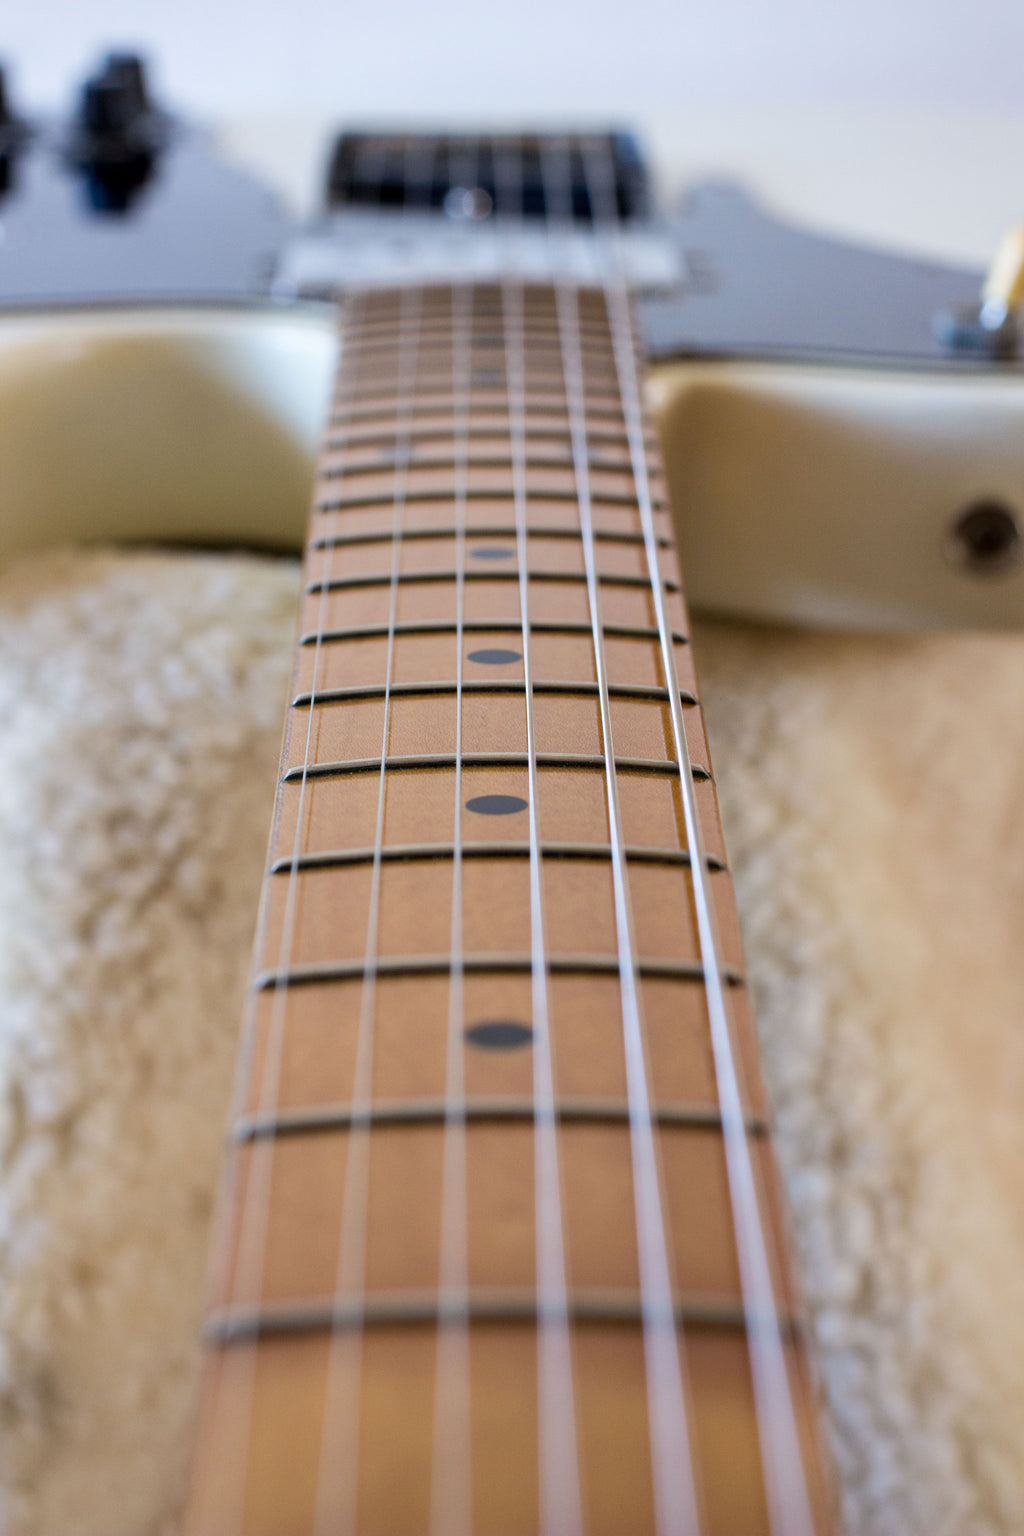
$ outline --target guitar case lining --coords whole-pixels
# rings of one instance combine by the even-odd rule
[[[299,573],[295,564],[250,558],[98,552],[31,557],[0,574],[0,1338],[0,1532],[20,1536],[160,1536],[173,1528],[187,1446],[208,1221],[232,1070],[288,677]],[[1016,1389],[1024,1374],[1024,1323],[1017,1300],[1024,1255],[1024,969],[1019,938],[1024,920],[1024,639],[1012,636],[847,637],[702,622],[696,640],[748,956],[850,1536],[1007,1536],[1024,1528],[1024,1473]]]

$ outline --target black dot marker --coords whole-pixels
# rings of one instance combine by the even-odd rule
[[[474,548],[471,552],[473,558],[493,560],[514,558],[515,551],[510,548],[491,546],[485,546]]]
[[[488,794],[474,797],[466,801],[466,808],[479,814],[500,816],[512,814],[528,808],[528,801],[518,796],[502,794]]]
[[[485,1049],[504,1050],[521,1048],[533,1042],[533,1031],[528,1025],[514,1021],[488,1021],[473,1025],[465,1031],[465,1037],[469,1043]]]
[[[468,659],[473,662],[488,665],[497,665],[513,663],[523,658],[520,652],[511,649],[497,648],[481,648],[468,653]]]

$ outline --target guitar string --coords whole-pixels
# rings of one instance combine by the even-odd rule
[[[465,606],[466,512],[471,351],[474,293],[471,284],[452,282],[449,292],[452,357],[453,483],[456,589],[456,682],[450,962],[446,1060],[437,1338],[430,1527],[433,1536],[470,1536],[472,1528],[471,1371],[468,1292],[467,1138],[465,1108],[464,1026],[465,1018],[462,833],[463,658]],[[468,175],[455,184],[472,187],[475,167],[467,166]]]
[[[402,289],[399,306],[391,557],[380,770],[359,1018],[350,1103],[354,1115],[346,1146],[344,1183],[334,1285],[335,1304],[349,1293],[359,1324],[350,1329],[331,1328],[326,1377],[314,1521],[314,1536],[329,1528],[332,1536],[355,1531],[358,1483],[363,1336],[360,1313],[364,1305],[369,1213],[369,1166],[372,1147],[370,1109],[372,1102],[377,995],[376,976],[382,873],[383,828],[386,805],[386,762],[390,724],[406,487],[412,434],[416,368],[420,342],[422,297],[418,290]],[[382,177],[378,169],[378,194],[382,200]],[[406,179],[412,179],[411,163],[406,163]],[[378,152],[378,165],[383,167],[383,150]]]
[[[353,1120],[347,1139],[341,1216],[333,1293],[336,1312],[341,1313],[343,1300],[356,1320],[356,1326],[343,1328],[332,1322],[327,1365],[313,1536],[348,1536],[355,1532],[358,1486],[364,1307],[368,1239],[372,1104],[383,839],[397,613],[405,506],[423,295],[417,287],[401,289],[396,397],[396,438],[387,653],[373,861],[367,915],[362,988],[351,1099]]]
[[[272,1192],[275,1138],[269,1136],[262,1147],[250,1149],[238,1229],[237,1246],[228,1300],[258,1307],[263,1287]],[[309,771],[333,552],[329,547],[324,564],[324,579],[318,600],[309,706],[291,856],[278,945],[277,970],[282,979],[291,961],[297,917],[301,844],[310,780]],[[218,1422],[225,1423],[225,1414],[216,1407],[230,1380],[240,1403],[229,1415],[237,1454],[221,1457],[234,1488],[228,1496],[234,1511],[232,1527],[243,1536],[248,1480],[258,1350],[255,1346],[232,1353],[219,1376],[212,1409]],[[249,1073],[259,1068],[258,1115],[271,1118],[278,1109],[287,1025],[288,988],[280,978],[272,990],[262,1053],[256,1050],[259,1010],[255,999],[250,1004],[247,1030],[251,1043],[242,1049]],[[350,293],[339,308],[338,329],[341,335],[356,324],[361,298]],[[256,947],[258,953],[270,919],[270,886],[266,884],[257,925]],[[222,1255],[226,1273],[230,1258],[232,1227],[227,1218],[223,1222]],[[241,1157],[236,1153],[231,1183],[236,1191],[241,1184]],[[252,1079],[241,1086],[233,1110],[248,1099]],[[336,391],[342,358],[332,388]],[[225,1201],[225,1214],[236,1208]],[[325,424],[323,439],[332,430]]]
[[[534,1167],[537,1315],[538,1490],[542,1536],[581,1536],[583,1525],[572,1344],[569,1316],[559,1150],[557,1128],[539,826],[539,800],[529,604],[529,575],[524,283],[518,275],[501,283],[502,312],[519,586],[527,744],[531,958],[531,1017],[533,1028]],[[495,155],[496,218],[499,222],[510,269],[518,274],[525,180],[521,140],[518,156],[504,156],[500,169]]]
[[[585,389],[579,319],[579,289],[555,267],[557,304],[598,686],[613,883],[618,969],[621,991],[632,1170],[656,1528],[660,1536],[697,1536],[701,1529],[696,1472],[693,1459],[655,1137],[649,1097],[639,965],[627,875],[614,750],[590,492]],[[541,157],[549,233],[571,245],[573,174],[570,142],[556,139]]]
[[[766,1232],[743,1108],[742,1071],[723,975],[714,904],[692,774],[673,649],[664,600],[643,429],[643,415],[632,316],[621,243],[611,146],[601,151],[589,140],[582,153],[594,220],[611,257],[604,286],[648,568],[650,574],[662,660],[668,692],[690,860],[691,883],[705,987],[745,1317],[770,1527],[775,1536],[812,1536],[813,1529],[796,1418],[782,1340]]]
[[[303,774],[301,783],[300,798],[300,809],[298,818],[296,824],[296,859],[293,859],[292,869],[290,872],[290,879],[289,898],[293,898],[292,897],[292,885],[296,868],[296,862],[298,850],[298,845],[302,823],[302,797],[305,793],[307,778],[305,770],[308,764],[310,741],[308,733],[307,740],[306,761],[303,766]],[[320,633],[323,629],[322,622],[318,627],[318,636],[314,658],[313,675],[313,688],[311,696],[311,700],[315,699],[315,695],[319,673],[320,649]],[[392,604],[391,622],[389,624],[389,651],[388,674],[388,686],[390,686],[391,666],[391,657],[394,640],[394,605]],[[273,1076],[273,1072],[267,1072],[265,1067],[264,1079],[262,1086],[264,1093]],[[631,351],[632,345],[632,337],[631,332],[628,328],[628,306],[626,310],[626,333],[628,341],[629,350]],[[636,428],[637,436],[642,453],[642,426],[637,417]],[[279,998],[279,994],[283,993],[283,988],[279,988],[275,990],[274,1003],[274,1012],[278,1012],[277,1007]],[[776,1312],[773,1305],[771,1312],[771,1316],[773,1325],[777,1335],[777,1319]],[[528,624],[524,607],[524,646],[529,644],[525,637],[528,629]],[[326,597],[327,589],[326,581],[321,590],[321,608],[322,608]],[[622,339],[620,334],[617,344],[617,363],[621,355],[622,347]],[[782,1369],[785,1388],[788,1396],[788,1378],[785,1377],[785,1366],[783,1358],[782,1363]],[[277,1035],[279,1045],[283,1026],[275,1031],[272,1022],[271,1029],[268,1033],[272,1032]],[[285,927],[285,931],[282,935],[282,944],[284,943],[285,933],[290,934],[290,924],[286,920]],[[531,807],[535,806],[535,796],[533,792],[534,786],[531,785]],[[247,1193],[247,1210],[246,1214],[248,1217],[248,1197],[254,1185],[250,1183]],[[798,1528],[791,1526],[780,1526],[779,1529],[785,1529],[788,1536],[789,1530]],[[525,562],[521,560],[521,575],[525,578]],[[292,899],[290,899],[286,906],[286,914],[294,904]],[[312,707],[310,713],[309,729],[311,730],[312,726],[313,712]],[[273,1142],[268,1142],[268,1149],[272,1157]],[[269,1190],[269,1168],[267,1172],[266,1182]],[[578,350],[578,323],[576,329],[576,341]],[[327,554],[327,561],[330,562],[331,556],[330,549]],[[535,773],[535,764],[531,764],[531,773]],[[265,1061],[271,1053],[268,1049],[265,1053]],[[461,637],[460,639],[460,673],[461,671]],[[384,754],[382,751],[382,782],[383,780],[383,758]],[[781,1357],[781,1339],[778,1343],[780,1355]],[[385,723],[385,749],[386,747],[386,734],[387,726]],[[636,458],[636,451],[635,446],[631,444]],[[561,1238],[561,1228],[559,1222],[559,1238]],[[387,717],[387,703],[386,701],[385,721]],[[262,1093],[261,1094],[261,1109],[263,1108]],[[746,1145],[746,1141],[744,1136],[743,1141],[745,1150]],[[747,1159],[748,1166],[750,1161],[749,1156],[747,1152]],[[291,914],[292,920],[294,917],[294,911],[292,910]],[[461,706],[459,712],[459,717],[461,721]],[[769,1285],[770,1283],[770,1271],[768,1271]],[[585,426],[584,428],[584,447],[585,445]],[[656,560],[656,548],[654,551],[654,557]],[[531,828],[531,832],[535,831],[535,826]],[[370,970],[367,971],[368,977],[371,975]],[[611,308],[608,313],[611,319]],[[280,1064],[279,1059],[277,1065],[279,1070]],[[633,436],[632,428],[629,435]],[[668,631],[664,630],[663,639],[664,641],[664,634]],[[383,781],[381,788],[383,794]],[[671,658],[671,650],[668,653]],[[622,371],[620,366],[620,377]],[[523,537],[525,534],[525,530],[523,530]],[[378,837],[378,848],[380,840]],[[546,979],[545,981],[545,992],[546,990]],[[570,1377],[571,1375],[571,1364],[570,1366]],[[560,306],[560,316],[562,313]],[[404,335],[404,325],[402,329]],[[635,375],[634,377],[634,387],[635,385]],[[660,601],[660,591],[658,595]],[[702,864],[701,869],[705,868]],[[398,541],[396,538],[396,547]],[[798,1450],[796,1455],[799,1456]]]

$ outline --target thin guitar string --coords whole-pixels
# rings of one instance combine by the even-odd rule
[[[390,729],[396,624],[407,482],[421,323],[422,294],[417,290],[403,288],[399,303],[399,337],[395,410],[394,483],[385,686],[373,862],[368,906],[360,1011],[350,1105],[353,1121],[348,1138],[334,1286],[335,1304],[347,1293],[355,1303],[356,1326],[346,1330],[332,1324],[328,1355],[313,1536],[321,1536],[327,1526],[332,1536],[355,1531],[358,1490],[363,1333],[361,1312],[365,1302],[365,1276],[368,1233],[372,1090],[377,991],[376,982],[388,741]],[[407,179],[411,179],[411,163],[406,165]],[[383,166],[383,150],[376,159]]]
[[[534,1168],[536,1250],[539,1504],[542,1536],[582,1536],[583,1520],[575,1399],[555,1096],[539,826],[539,796],[533,699],[529,583],[524,287],[522,279],[506,279],[501,286],[518,570],[527,737],[531,950],[531,1013],[533,1028]],[[522,230],[524,183],[522,143],[515,166],[503,163],[502,185],[498,185],[499,167],[495,158],[496,216],[509,231],[503,242],[513,271],[519,269],[517,239]]]
[[[462,808],[463,678],[468,434],[471,334],[475,293],[470,285],[453,283],[450,288],[452,361],[454,531],[456,551],[456,719],[449,997],[447,1034],[440,1247],[438,1283],[439,1298],[430,1527],[433,1536],[470,1536],[472,1525],[471,1370],[468,1292],[467,1138],[465,1108]]]
[[[795,1412],[785,1358],[758,1185],[745,1123],[740,1066],[723,977],[713,898],[694,787],[671,636],[665,608],[643,432],[643,417],[631,311],[622,250],[610,146],[600,153],[590,141],[584,149],[585,174],[595,219],[612,258],[604,286],[639,509],[670,705],[690,859],[691,881],[703,970],[747,1332],[770,1525],[775,1536],[814,1536]]]
[[[702,1529],[674,1302],[667,1238],[648,1088],[638,957],[626,869],[625,849],[619,802],[590,493],[584,374],[579,323],[579,289],[556,269],[556,294],[595,657],[604,755],[619,976],[621,990],[632,1169],[656,1527],[660,1536],[698,1536]],[[543,158],[543,177],[549,230],[569,236],[572,216],[572,168],[569,142],[557,140]]]
[[[313,1536],[350,1536],[356,1529],[366,1262],[368,1237],[372,1094],[383,838],[396,625],[405,502],[423,294],[417,288],[403,288],[400,300],[398,380],[396,392],[396,441],[387,653],[374,850],[363,962],[363,982],[350,1107],[353,1116],[347,1139],[344,1184],[333,1296],[337,1313],[342,1299],[349,1301],[356,1326],[343,1327],[332,1321],[328,1353]]]
[[[277,957],[277,975],[271,996],[270,1014],[262,1055],[258,1115],[271,1118],[278,1109],[289,991],[283,975],[291,964],[297,908],[299,863],[308,786],[316,697],[319,681],[333,550],[328,546],[319,596],[309,705],[294,835]],[[276,1138],[269,1137],[250,1149],[233,1276],[227,1304],[234,1305],[238,1297],[258,1310],[262,1293]],[[247,1488],[258,1346],[253,1345],[230,1355],[222,1364],[213,1409],[229,1375],[242,1404],[231,1416],[239,1455],[222,1458],[229,1467],[234,1460],[233,1527],[242,1536]],[[256,1065],[254,1050],[258,1014],[253,1001],[246,1033],[249,1039],[241,1054],[231,1124],[249,1096],[249,1075]],[[354,324],[359,298],[348,294],[338,314],[339,335]],[[269,884],[265,883],[254,949],[259,954],[269,920]],[[220,1261],[227,1267],[232,1235],[231,1222],[223,1220]],[[234,1190],[241,1184],[241,1156],[236,1154],[231,1182]],[[226,1199],[225,1214],[235,1207]],[[331,394],[337,393],[338,375]],[[332,435],[328,425],[322,436]]]

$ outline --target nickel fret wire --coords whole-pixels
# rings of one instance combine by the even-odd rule
[[[447,1039],[439,1281],[439,1301],[445,1317],[438,1320],[430,1529],[436,1536],[469,1536],[472,1530],[471,1377],[468,1290],[467,1134],[465,1117],[462,820],[462,732],[466,525],[466,467],[474,293],[470,284],[453,284],[450,291],[452,354],[456,595],[456,720],[449,999]]]
[[[275,1139],[270,1137],[259,1159],[251,1155],[242,1210],[233,1291],[252,1289],[254,1305],[259,1306],[265,1262]],[[322,641],[329,589],[326,582],[320,594],[307,727],[292,854],[278,952],[278,972],[283,978],[290,966],[294,940],[302,829],[308,783],[315,703],[322,655]],[[279,1107],[280,1077],[287,1018],[288,988],[284,981],[274,986],[268,1027],[262,1053],[259,1104],[259,1114],[272,1113]],[[237,1480],[233,1498],[236,1508],[234,1522],[239,1536],[243,1536],[257,1353],[256,1346],[242,1353],[236,1368],[242,1389],[243,1408],[233,1417],[244,1453],[237,1457]],[[268,902],[261,909],[259,937],[265,932],[269,914]],[[342,310],[347,325],[356,301],[348,297]],[[257,1026],[256,1008],[252,1005],[249,1029],[255,1037]],[[224,1261],[228,1260],[229,1225],[225,1222]],[[327,551],[327,567],[333,562],[333,551]],[[254,1059],[249,1055],[250,1070]]]
[[[394,493],[394,521],[386,676],[374,858],[367,923],[362,992],[352,1096],[353,1109],[362,1109],[371,1102],[376,1000],[376,975],[388,737],[389,732],[404,501],[422,298],[420,291],[412,287],[401,292]],[[359,1459],[359,1407],[362,1360],[362,1327],[341,1331],[331,1328],[313,1536],[347,1536],[355,1531]],[[349,1293],[357,1309],[365,1305],[365,1272],[368,1223],[370,1132],[370,1127],[349,1130],[334,1294],[339,1303]]]
[[[740,1086],[740,1073],[720,959],[720,947],[677,681],[669,626],[665,611],[643,435],[643,421],[630,308],[619,237],[614,175],[608,151],[599,157],[593,147],[584,146],[584,165],[596,231],[599,223],[614,260],[614,275],[606,277],[605,294],[655,606],[677,757],[690,858],[691,880],[705,984],[744,1308],[748,1321],[748,1339],[770,1526],[776,1536],[814,1536],[793,1400],[778,1319],[778,1310]]]
[[[650,1108],[640,986],[619,805],[590,500],[585,388],[579,330],[579,290],[558,274],[555,281],[568,413],[570,423],[599,692],[607,795],[628,1100],[631,1107],[630,1134],[650,1430],[650,1444],[656,1525],[660,1536],[699,1536],[701,1524],[660,1183],[657,1150]],[[572,174],[570,142],[565,140],[542,157],[542,175],[549,228],[569,230],[572,214]]]
[[[527,736],[533,1050],[535,1232],[536,1244],[539,1505],[542,1536],[575,1536],[582,1531],[580,1473],[574,1397],[575,1384],[572,1358],[550,1020],[549,987],[544,918],[529,608],[529,551],[527,533],[525,335],[523,283],[518,279],[502,283],[503,334],[505,338],[507,395],[514,496]],[[521,147],[516,167],[498,189],[497,155],[494,160],[498,219],[510,218],[509,254],[516,255],[515,235],[521,227],[524,178]]]

